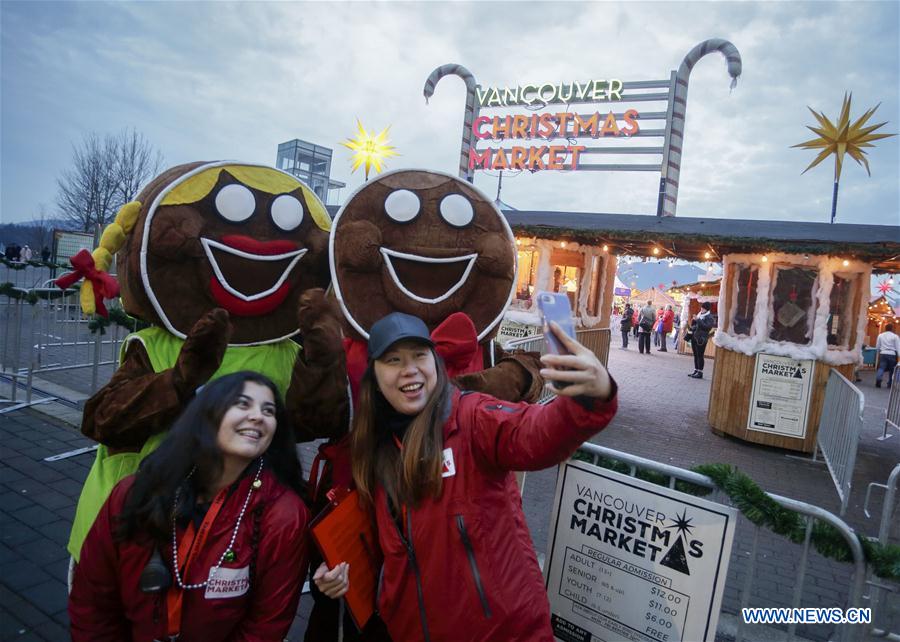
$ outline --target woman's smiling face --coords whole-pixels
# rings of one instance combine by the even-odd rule
[[[434,353],[428,345],[414,340],[403,340],[396,343],[386,350],[374,363],[374,373],[379,390],[395,411],[407,415],[415,415],[422,411],[436,386],[437,380],[437,369]]]
[[[272,392],[268,387],[251,381],[244,382],[243,391],[225,413],[220,423],[217,438],[217,443],[225,459],[233,459],[243,464],[247,464],[266,452],[273,438],[277,425],[275,400]]]

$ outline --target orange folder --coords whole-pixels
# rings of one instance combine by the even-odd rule
[[[358,491],[338,488],[327,493],[331,503],[310,523],[310,532],[326,563],[331,568],[342,562],[349,562],[349,589],[344,598],[356,625],[362,629],[374,613],[378,574],[381,566],[382,558],[376,534],[373,516],[361,506]]]

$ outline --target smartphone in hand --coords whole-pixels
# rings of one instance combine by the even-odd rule
[[[537,292],[538,307],[541,314],[545,344],[547,353],[562,355],[571,353],[563,346],[550,329],[550,322],[555,321],[565,333],[575,340],[575,329],[569,299],[565,293]]]

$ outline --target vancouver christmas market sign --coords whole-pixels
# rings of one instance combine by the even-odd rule
[[[469,168],[497,170],[579,170],[580,155],[588,147],[571,141],[587,136],[593,139],[608,137],[629,137],[639,133],[639,112],[632,108],[617,115],[613,110],[583,114],[557,110],[538,113],[497,116],[480,116],[474,119],[473,132],[475,140],[498,142],[511,140],[517,144],[507,148],[498,145],[469,149]],[[556,103],[585,102],[622,102],[623,81],[617,79],[607,80],[590,80],[582,82],[528,84],[512,87],[477,89],[476,96],[479,107],[523,107],[530,109],[545,107]],[[553,144],[557,140],[566,144]]]
[[[699,43],[686,55],[677,71],[671,71],[668,78],[642,81],[625,81],[615,78],[592,78],[568,81],[534,82],[513,86],[481,87],[468,69],[458,64],[445,64],[435,69],[426,80],[423,91],[426,102],[434,95],[437,83],[445,76],[456,75],[464,81],[467,89],[459,161],[459,176],[473,183],[475,170],[641,171],[658,172],[660,176],[657,215],[675,216],[690,72],[703,56],[717,52],[725,58],[733,89],[742,70],[741,56],[735,46],[726,40],[714,38]],[[626,158],[617,162],[585,162],[586,157]],[[637,144],[629,140],[636,137],[657,143]],[[481,109],[502,111],[496,115],[481,115]],[[594,110],[580,111],[582,105],[598,105]],[[649,109],[638,109],[637,104],[647,105]]]

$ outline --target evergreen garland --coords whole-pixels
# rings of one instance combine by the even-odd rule
[[[724,492],[745,517],[757,526],[764,527],[799,544],[805,540],[806,530],[806,521],[803,515],[782,506],[770,497],[750,477],[729,464],[704,464],[693,467],[692,471],[709,477],[718,489]],[[876,576],[890,581],[900,581],[900,546],[889,544],[883,545],[876,541],[857,534],[866,561]],[[852,552],[843,535],[830,524],[822,521],[815,521],[809,540],[817,552],[825,557],[841,562],[853,562]],[[595,457],[584,451],[578,451],[573,458],[591,463],[626,475],[630,474],[630,466],[620,461],[599,456]],[[662,486],[669,486],[669,476],[655,471],[637,468],[634,477]],[[675,489],[696,496],[708,495],[712,489],[676,479]]]
[[[801,543],[805,540],[806,521],[800,514],[783,507],[769,497],[752,479],[732,466],[725,464],[707,464],[694,467],[693,471],[710,477],[718,488],[723,491],[750,521],[761,527],[766,527],[796,543]],[[875,575],[883,579],[900,581],[900,546],[888,544],[884,545],[856,533],[866,560]],[[851,549],[839,531],[826,522],[818,521],[813,526],[810,539],[812,545],[823,556],[842,562],[851,562],[853,558]]]

